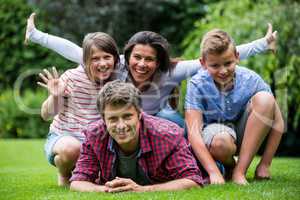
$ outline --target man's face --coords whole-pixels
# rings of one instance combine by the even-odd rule
[[[95,47],[96,46],[92,46],[92,54],[90,58],[90,68],[91,74],[93,78],[94,79],[98,81],[104,81],[108,79],[111,75],[114,69],[115,62],[114,57],[113,55]]]
[[[226,51],[220,54],[209,54],[204,57],[206,58],[202,58],[200,61],[203,67],[208,70],[208,71],[213,78],[217,85],[221,87],[221,88],[226,87],[226,85],[230,84],[233,82],[235,71],[236,64],[237,64],[239,60],[239,56],[237,52],[232,49],[234,48],[230,47],[226,50]]]
[[[157,54],[156,50],[152,47],[148,45],[140,44],[138,44],[134,46],[130,55],[129,62],[129,70],[132,76],[135,86],[138,87],[142,84],[148,81],[151,81],[153,75],[158,67]]]
[[[140,118],[140,112],[132,105],[127,106],[125,105],[118,105],[106,104],[104,111],[104,118],[108,131],[110,135],[117,143],[121,149],[121,150],[126,151],[137,148],[139,136]]]

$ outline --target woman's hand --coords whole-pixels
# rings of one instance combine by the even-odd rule
[[[277,35],[277,31],[275,31],[273,32],[272,24],[270,23],[268,23],[268,28],[267,32],[265,36],[266,39],[268,44],[268,49],[270,49],[274,54],[276,51],[276,47]]]
[[[24,43],[27,45],[28,45],[29,39],[29,35],[31,31],[35,28],[35,22],[34,24],[35,15],[37,14],[33,13],[32,13],[27,20],[27,24],[26,28],[25,39]]]

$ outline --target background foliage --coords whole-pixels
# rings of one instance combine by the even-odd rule
[[[287,133],[281,146],[281,153],[292,155],[300,154],[299,150],[300,140],[298,132],[300,119],[300,82],[298,81],[300,74],[299,66],[300,62],[300,28],[298,24],[300,8],[299,2],[295,0],[258,0],[254,1],[248,0],[237,1],[233,0],[224,1],[216,0],[156,0],[146,1],[124,0],[100,0],[96,1],[88,0],[83,1],[77,0],[1,0],[0,7],[0,60],[1,64],[0,77],[0,137],[19,137],[23,138],[34,137],[45,137],[50,123],[41,121],[39,114],[29,114],[21,110],[19,103],[15,103],[15,95],[21,98],[22,103],[38,108],[47,95],[45,90],[41,91],[36,86],[36,75],[40,69],[54,65],[63,70],[76,66],[50,51],[37,45],[31,44],[27,47],[23,43],[27,18],[33,10],[38,13],[36,23],[39,29],[68,39],[80,45],[84,35],[89,32],[102,31],[111,34],[117,41],[121,49],[132,34],[141,30],[152,30],[160,33],[168,39],[172,45],[172,52],[174,57],[182,54],[185,59],[195,58],[199,57],[199,45],[202,35],[207,31],[213,28],[222,28],[231,34],[238,45],[264,36],[267,26],[267,22],[271,22],[279,32],[278,50],[276,55],[268,54],[256,56],[240,63],[255,70],[270,84],[279,102],[285,116],[286,121]],[[25,76],[20,87],[16,86],[21,76]]]
[[[26,89],[21,96],[16,91],[8,90],[2,91],[0,95],[0,137],[11,138],[40,138],[45,136],[49,127],[49,123],[42,120],[39,114],[39,109],[43,101],[47,96],[47,92],[39,90],[35,92],[29,89]]]

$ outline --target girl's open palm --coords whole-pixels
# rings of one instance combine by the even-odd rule
[[[57,71],[55,67],[52,67],[52,74],[46,69],[43,70],[44,73],[39,73],[39,77],[44,81],[42,82],[37,82],[37,84],[47,89],[51,95],[52,95],[56,97],[61,96],[65,94],[66,84],[60,79]]]

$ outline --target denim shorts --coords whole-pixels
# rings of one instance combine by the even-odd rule
[[[81,143],[83,142],[85,138],[81,136],[74,135],[68,134],[58,134],[50,131],[47,136],[47,138],[44,147],[44,152],[46,157],[48,161],[51,165],[55,166],[54,159],[55,155],[53,151],[53,148],[57,141],[63,137],[68,136],[70,136],[76,138]]]
[[[207,147],[210,147],[211,144],[214,137],[214,136],[222,134],[227,134],[231,135],[235,142],[236,140],[236,134],[235,130],[230,127],[223,124],[217,123],[212,123],[205,127],[203,131],[202,132],[202,136],[203,140]]]

